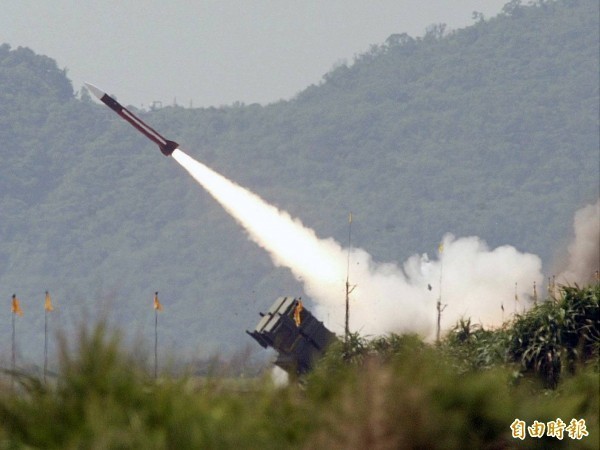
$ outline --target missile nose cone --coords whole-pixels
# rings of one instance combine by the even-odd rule
[[[99,99],[101,99],[105,94],[105,93],[95,86],[89,83],[85,82],[84,83],[85,85],[89,91],[93,94]]]

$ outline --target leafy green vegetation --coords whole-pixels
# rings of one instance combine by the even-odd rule
[[[512,360],[519,361],[524,368],[535,371],[541,375],[549,386],[556,386],[561,373],[567,371],[574,372],[578,364],[598,355],[600,336],[600,311],[599,306],[600,288],[597,284],[596,287],[581,290],[573,287],[566,287],[558,300],[547,302],[535,308],[516,320],[513,326],[513,332],[510,336],[509,355]]]
[[[562,286],[556,296],[535,306],[524,314],[517,316],[498,330],[486,330],[480,326],[472,326],[470,319],[461,320],[449,334],[443,345],[449,353],[454,355],[465,369],[486,369],[506,363],[516,363],[524,374],[537,374],[547,387],[555,388],[563,375],[576,373],[577,368],[592,362],[598,371],[598,359],[600,340],[600,284],[583,288]]]
[[[433,252],[446,231],[459,236],[478,235],[492,247],[508,244],[541,256],[547,273],[568,242],[574,211],[598,197],[599,14],[597,0],[538,1],[528,6],[512,1],[500,15],[451,32],[436,24],[420,39],[399,32],[347,64],[338,66],[292,99],[265,106],[236,104],[217,108],[189,109],[174,105],[150,111],[136,110],[142,118],[197,158],[300,219],[320,236],[346,242],[348,212],[353,211],[353,243],[380,261],[402,262],[415,253]],[[56,303],[50,330],[74,334],[75,323],[104,316],[128,332],[127,338],[153,341],[152,292],[159,290],[165,309],[159,321],[162,360],[175,350],[184,358],[232,353],[249,341],[243,331],[253,325],[257,314],[280,295],[302,295],[302,287],[285,268],[274,268],[269,256],[249,241],[234,221],[170,159],[163,158],[155,147],[83,90],[74,91],[67,72],[48,57],[3,43],[0,47],[0,299],[8,300],[16,292],[26,315],[16,324],[20,365],[40,365],[43,345],[43,292],[49,289]],[[104,87],[127,104],[127,94],[116,85]],[[9,360],[10,342],[0,342],[0,362]],[[0,323],[10,323],[10,308],[0,307]],[[491,364],[496,355],[481,355],[480,365]]]
[[[393,335],[367,340],[354,333],[345,345],[341,341],[331,347],[315,370],[299,383],[276,387],[265,372],[258,379],[232,378],[164,375],[154,381],[136,352],[127,354],[117,335],[102,325],[81,331],[76,348],[61,346],[61,362],[58,377],[47,384],[35,376],[18,373],[12,389],[7,375],[0,386],[0,448],[336,448],[353,449],[376,448],[597,448],[599,439],[599,300],[600,286],[565,288],[559,300],[550,299],[501,329],[490,331],[491,335],[504,336],[504,358],[481,359],[485,351],[497,355],[500,345],[480,328],[471,329],[468,320],[463,322],[439,345],[426,344],[414,335]],[[572,354],[571,367],[553,384],[554,390],[546,390],[541,383],[525,382],[514,374],[515,369],[526,375],[540,372],[540,365],[527,363],[543,333],[550,337],[554,332],[563,337],[552,342],[558,354]],[[530,425],[537,421],[546,423],[559,418],[568,425],[572,419],[584,419],[587,435],[578,440],[564,432],[564,438],[526,436],[523,441],[513,438],[510,426],[516,418]],[[540,331],[534,323],[543,316],[551,317],[556,329]]]

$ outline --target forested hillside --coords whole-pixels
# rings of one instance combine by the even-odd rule
[[[444,233],[479,236],[493,246],[507,244],[541,256],[548,276],[571,236],[573,213],[585,204],[596,201],[599,194],[599,13],[597,0],[565,0],[526,6],[511,1],[499,17],[478,20],[466,29],[448,32],[443,25],[432,26],[422,38],[413,38],[399,31],[352,62],[336,68],[291,100],[265,106],[238,104],[221,108],[190,109],[174,106],[138,113],[154,127],[181,144],[189,154],[290,213],[322,236],[347,241],[347,212],[353,211],[353,242],[381,261],[401,262],[414,253],[434,252]],[[0,301],[0,325],[8,337],[10,326],[10,297],[18,294],[25,314],[16,320],[21,360],[38,364],[43,344],[43,292],[50,289],[57,308],[50,321],[51,330],[69,330],[80,322],[106,316],[149,347],[154,330],[153,291],[159,290],[165,310],[159,317],[163,354],[226,352],[251,342],[244,333],[278,295],[302,295],[301,287],[284,268],[274,268],[268,256],[245,237],[243,231],[179,166],[83,90],[74,92],[66,70],[59,69],[54,61],[31,50],[0,45]],[[9,360],[10,339],[0,342],[0,364]],[[127,103],[118,85],[104,87]]]

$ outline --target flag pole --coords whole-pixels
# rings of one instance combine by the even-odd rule
[[[45,300],[44,309],[45,313],[44,330],[44,355],[43,378],[45,384],[47,381],[47,366],[48,344],[48,313],[49,309],[48,305],[49,299],[49,294],[47,290],[45,293]]]
[[[154,377],[156,380],[157,376],[158,359],[157,355],[158,337],[157,327],[158,321],[158,309],[155,309],[155,335],[154,356]]]
[[[15,319],[16,313],[13,312],[12,317],[12,344],[11,348],[12,350],[11,354],[11,358],[12,366],[11,364],[13,383],[14,381],[14,376],[16,368],[16,364],[15,333]],[[13,298],[15,297],[13,294]]]
[[[158,296],[158,291],[156,291],[154,297],[153,307],[155,311],[155,329],[154,352],[154,378],[157,379],[158,363],[158,350],[157,352],[158,344],[158,313],[162,310],[162,306],[159,301]]]
[[[47,375],[48,353],[48,313],[54,310],[53,308],[50,295],[48,291],[45,291],[45,297],[44,308],[45,312],[44,341],[44,366],[43,373],[44,383],[46,383]]]
[[[48,351],[48,337],[47,339],[48,331],[47,327],[48,315],[48,310],[45,309],[44,333],[44,362],[43,375],[44,383],[48,382],[47,381],[47,363],[48,357],[47,359]]]
[[[14,377],[16,369],[16,352],[15,319],[16,315],[22,316],[23,312],[20,307],[19,302],[15,294],[13,294],[12,299],[11,309],[12,313],[12,369],[12,375],[11,386],[14,386]]]

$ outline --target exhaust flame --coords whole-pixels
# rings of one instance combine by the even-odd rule
[[[376,263],[363,249],[352,249],[350,255],[350,283],[356,286],[351,295],[350,318],[350,329],[366,335],[378,335],[390,332],[415,332],[431,338],[435,332],[437,300],[448,306],[442,314],[442,329],[448,329],[463,315],[487,326],[501,324],[504,308],[510,313],[512,302],[520,313],[526,306],[535,281],[539,286],[543,279],[541,272],[541,260],[535,255],[521,253],[509,245],[490,250],[478,237],[455,238],[448,233],[443,239],[443,252],[436,261],[430,261],[427,255],[414,255],[405,262],[402,268],[392,263]],[[223,177],[179,150],[175,150],[172,155],[235,219],[246,231],[251,239],[269,253],[275,265],[288,267],[297,279],[303,283],[305,292],[316,302],[315,312],[328,328],[337,333],[343,332],[345,311],[344,304],[348,257],[348,250],[332,239],[321,239],[297,219],[269,204],[256,195]]]

